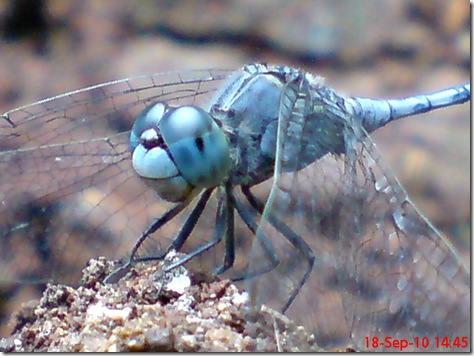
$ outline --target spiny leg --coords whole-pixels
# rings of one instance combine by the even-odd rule
[[[211,248],[217,244],[221,241],[227,228],[228,218],[228,211],[227,207],[228,205],[227,196],[225,195],[219,199],[217,212],[216,213],[216,226],[214,231],[213,238],[208,242],[202,245],[193,251],[188,254],[183,258],[167,266],[163,271],[167,272],[177,267],[182,265],[190,260],[195,257]]]
[[[174,250],[179,252],[184,244],[187,240],[194,229],[203,212],[212,193],[214,189],[214,187],[203,192],[198,202],[185,222],[177,237],[173,241],[167,249],[165,253],[161,254],[160,258],[162,258],[172,250]]]
[[[232,188],[226,184],[225,191],[226,209],[227,211],[225,215],[226,217],[225,251],[224,260],[222,266],[218,268],[213,272],[217,275],[225,272],[234,265],[235,259],[235,236],[234,213],[234,209],[237,209],[244,222],[253,234],[255,234],[257,229],[257,225],[251,215],[252,213],[242,204],[236,199],[232,193]],[[222,233],[217,232],[214,239],[202,246],[191,254],[187,256],[183,259],[168,267],[170,269],[174,268],[188,261],[192,258],[219,243],[222,238]],[[265,245],[265,252],[270,256],[272,263],[262,271],[258,271],[255,275],[259,275],[268,272],[278,265],[278,258],[272,249],[272,246],[266,241],[262,241]],[[232,280],[238,280],[249,279],[249,274],[244,277],[236,278]],[[223,219],[217,215],[216,219],[217,223]],[[215,230],[219,230],[219,225],[217,225]]]
[[[228,185],[226,185],[225,190],[225,194],[227,202],[227,225],[225,241],[225,251],[224,260],[222,266],[218,268],[213,272],[218,275],[223,273],[233,266],[235,261],[235,236],[234,207],[234,202],[232,194],[232,188]]]
[[[284,314],[292,303],[308,279],[312,271],[315,261],[315,257],[309,245],[298,235],[285,224],[278,219],[270,215],[269,221],[304,257],[308,263],[307,269],[282,309],[282,313]],[[242,191],[244,195],[253,208],[257,210],[261,214],[263,214],[264,204],[257,199],[250,190],[248,186],[242,186]]]
[[[194,229],[198,220],[201,216],[204,209],[211,195],[214,188],[205,190],[202,194],[198,202],[185,222],[178,235],[172,242],[165,252],[157,255],[147,256],[146,257],[134,258],[132,262],[140,262],[152,260],[156,260],[163,259],[171,250],[180,251],[180,250]]]
[[[269,259],[270,263],[262,268],[258,269],[257,271],[247,272],[239,276],[232,277],[232,281],[239,281],[248,280],[256,277],[266,273],[274,269],[280,263],[279,259],[274,250],[272,245],[266,238],[261,238],[257,240],[261,245],[265,253]],[[242,220],[255,237],[258,227],[255,221],[255,215],[260,213],[252,205],[253,211],[243,204],[235,197],[232,194],[230,198],[233,206],[234,206]]]
[[[136,253],[142,244],[148,237],[151,234],[163,226],[179,214],[189,203],[189,200],[184,202],[178,203],[172,207],[160,216],[153,221],[149,226],[142,234],[136,242],[133,248],[130,256],[126,262],[121,266],[116,269],[111,273],[104,279],[104,283],[106,283],[114,276],[118,273],[128,268],[135,262],[145,261],[151,259],[146,257],[140,258],[135,258]]]

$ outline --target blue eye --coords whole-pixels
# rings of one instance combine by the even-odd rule
[[[133,126],[130,138],[130,148],[133,153],[133,166],[136,172],[165,199],[169,201],[182,201],[192,190],[206,188],[221,184],[225,178],[230,165],[229,145],[225,134],[208,113],[197,107],[187,106],[176,108],[169,108],[162,103],[158,103],[145,109],[138,117]]]

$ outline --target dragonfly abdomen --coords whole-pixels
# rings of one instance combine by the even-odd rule
[[[347,107],[362,124],[369,133],[384,126],[390,122],[406,117],[425,113],[433,110],[455,105],[462,104],[470,100],[470,83],[456,86],[428,94],[407,97],[398,99],[380,100],[365,98],[351,97],[346,100]]]

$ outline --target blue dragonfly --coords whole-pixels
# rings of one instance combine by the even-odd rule
[[[254,308],[265,302],[311,329],[321,347],[354,344],[356,348],[377,350],[372,341],[387,338],[420,342],[412,349],[436,349],[434,337],[460,338],[469,335],[470,271],[451,243],[418,211],[389,167],[385,164],[369,134],[395,120],[470,101],[470,83],[428,94],[388,100],[346,97],[326,86],[321,78],[297,69],[256,63],[236,71],[206,70],[158,74],[124,79],[73,91],[4,113],[0,122],[0,194],[1,282],[5,289],[13,284],[72,281],[89,258],[104,255],[113,259],[126,256],[108,281],[135,263],[161,259],[171,250],[185,251],[188,255],[167,269],[199,259],[202,266],[213,266],[212,272],[243,282]],[[427,337],[431,345],[421,345],[421,337]]]

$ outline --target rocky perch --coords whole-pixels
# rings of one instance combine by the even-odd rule
[[[279,313],[266,308],[249,318],[248,294],[240,290],[228,280],[212,280],[196,273],[192,273],[183,267],[178,267],[169,272],[163,272],[163,266],[180,257],[175,254],[162,261],[136,264],[118,283],[103,284],[104,279],[114,267],[113,263],[101,258],[91,260],[83,272],[81,286],[74,288],[64,285],[49,285],[37,305],[26,307],[12,318],[13,334],[7,338],[0,340],[0,350],[6,352],[56,352],[153,351],[213,352],[220,351],[320,351],[312,336],[308,335],[303,327],[297,326],[287,318]]]

